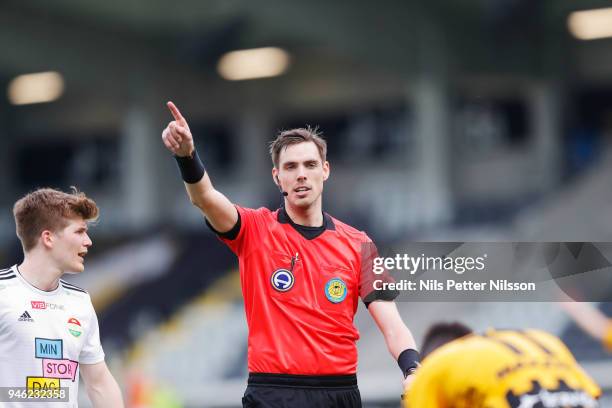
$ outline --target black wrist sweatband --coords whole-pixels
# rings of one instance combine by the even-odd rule
[[[205,173],[205,169],[204,165],[198,155],[197,150],[194,150],[193,155],[184,157],[174,156],[181,174],[182,178],[186,183],[191,184],[197,183],[201,180]]]
[[[399,366],[405,378],[410,375],[416,370],[419,365],[420,361],[420,356],[417,350],[411,349],[407,349],[401,352],[397,360]]]

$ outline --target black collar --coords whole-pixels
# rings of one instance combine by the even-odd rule
[[[284,207],[280,207],[278,211],[277,219],[279,223],[285,224],[289,224],[299,233],[306,239],[311,240],[319,236],[327,230],[335,230],[335,225],[332,218],[327,213],[323,213],[323,225],[318,227],[305,226],[294,223],[289,216],[286,211]]]

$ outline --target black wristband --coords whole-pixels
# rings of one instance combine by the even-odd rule
[[[411,349],[407,349],[401,352],[397,360],[399,366],[405,378],[410,375],[418,368],[420,361],[420,356],[417,350]]]
[[[204,175],[206,171],[204,165],[198,155],[197,150],[194,150],[193,156],[189,156],[185,157],[174,156],[181,174],[183,180],[188,184],[192,184],[196,183],[200,181]]]

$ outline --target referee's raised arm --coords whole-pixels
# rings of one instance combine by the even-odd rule
[[[167,102],[167,106],[174,118],[162,132],[162,140],[167,149],[172,152],[176,160],[188,194],[192,203],[199,208],[215,230],[222,233],[231,230],[236,224],[238,220],[238,212],[234,205],[221,193],[215,189],[195,148],[194,141],[187,122],[173,102]]]

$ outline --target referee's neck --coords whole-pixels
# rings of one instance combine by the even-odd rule
[[[305,208],[299,208],[293,207],[285,200],[285,210],[292,222],[298,225],[310,227],[319,227],[323,226],[323,217],[321,200],[319,200],[315,203],[309,207]]]

